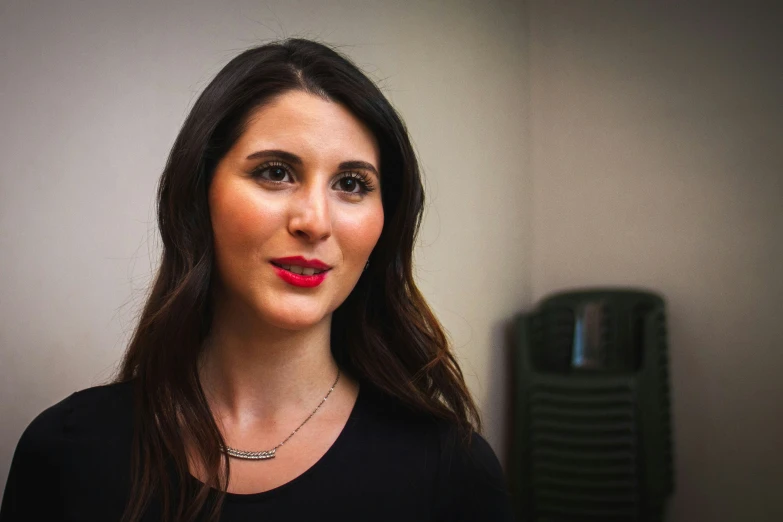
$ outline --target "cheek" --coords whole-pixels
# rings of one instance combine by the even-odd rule
[[[336,224],[340,232],[342,246],[346,263],[353,264],[363,264],[377,243],[383,228],[384,218],[382,205],[378,202],[364,212],[342,217]]]
[[[260,192],[249,190],[243,187],[226,187],[218,186],[210,193],[210,209],[216,252],[220,257],[231,252],[226,257],[232,261],[246,259],[273,234],[283,214],[282,210],[260,197]]]

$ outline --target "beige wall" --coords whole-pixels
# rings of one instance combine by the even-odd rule
[[[78,389],[109,380],[130,333],[158,251],[153,201],[156,182],[174,137],[196,95],[232,56],[263,39],[290,36],[314,37],[340,46],[377,80],[406,120],[427,176],[429,207],[417,256],[420,285],[451,334],[473,391],[485,415],[487,438],[501,453],[505,374],[502,369],[501,323],[528,302],[528,210],[523,148],[523,61],[522,4],[506,1],[377,2],[361,1],[236,1],[52,2],[2,2],[0,11],[0,250],[0,491],[4,486],[12,451],[23,429],[39,411]]]
[[[649,2],[530,2],[530,70],[531,86],[530,153],[533,193],[532,296],[536,299],[558,289],[593,284],[641,285],[659,290],[668,298],[678,488],[671,521],[783,521],[783,483],[783,322],[778,318],[783,302],[783,70],[780,58],[783,42],[780,9],[750,3],[700,2],[701,8]]]

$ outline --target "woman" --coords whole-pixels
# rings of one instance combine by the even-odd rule
[[[78,392],[39,415],[25,431],[15,454],[0,514],[2,522],[21,520],[366,520],[381,521],[512,520],[498,460],[478,433],[479,417],[443,331],[413,282],[412,251],[424,201],[416,158],[402,121],[375,85],[344,57],[320,43],[296,39],[249,49],[227,64],[199,97],[175,141],[158,189],[158,215],[163,244],[162,263],[115,383]]]

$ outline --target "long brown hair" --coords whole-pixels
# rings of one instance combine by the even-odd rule
[[[415,410],[454,423],[464,435],[480,428],[480,418],[442,327],[417,288],[412,273],[412,254],[425,200],[418,163],[403,121],[378,88],[349,60],[330,47],[309,40],[291,39],[251,48],[232,59],[203,91],[183,124],[170,153],[158,187],[158,221],[163,247],[160,266],[116,380],[133,381],[135,425],[132,452],[132,487],[124,521],[138,521],[153,498],[157,497],[164,520],[194,520],[204,514],[217,520],[224,495],[212,502],[211,488],[226,491],[230,464],[221,451],[224,441],[210,410],[198,377],[197,361],[212,320],[210,296],[214,267],[213,239],[207,195],[215,166],[243,132],[247,115],[275,96],[290,90],[301,90],[344,105],[370,129],[379,143],[384,227],[368,266],[350,295],[332,315],[331,346],[337,363],[361,382],[368,383]],[[206,479],[201,488],[189,488],[189,462],[184,440],[191,444]]]

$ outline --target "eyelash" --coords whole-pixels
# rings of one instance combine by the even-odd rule
[[[347,194],[363,195],[363,196],[375,190],[375,186],[366,174],[361,172],[349,171],[340,176],[336,181],[336,183],[345,178],[349,178],[355,180],[359,185],[359,192],[351,192],[341,191]],[[277,161],[270,161],[258,166],[251,172],[251,176],[257,179],[261,179],[266,182],[276,184],[287,183],[283,181],[272,180],[263,178],[261,174],[265,171],[273,167],[282,168],[289,176],[293,177],[291,169],[284,163]]]

